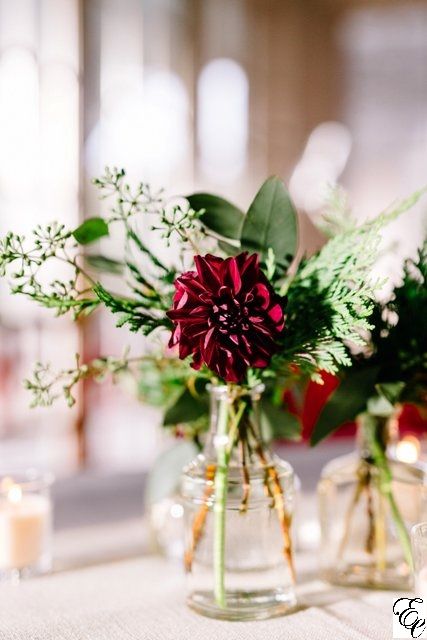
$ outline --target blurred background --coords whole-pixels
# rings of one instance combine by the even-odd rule
[[[91,181],[107,164],[126,167],[131,180],[142,179],[178,195],[201,189],[217,192],[244,207],[248,205],[262,180],[275,173],[286,181],[300,213],[302,247],[309,252],[322,241],[315,227],[328,186],[339,182],[348,190],[353,211],[362,220],[427,183],[427,4],[423,1],[289,0],[0,0],[0,235],[9,229],[28,233],[36,224],[58,219],[71,227],[103,210]],[[85,360],[101,354],[119,355],[130,339],[126,331],[115,330],[113,319],[100,315],[76,324],[8,294],[6,282],[0,284],[0,458],[2,464],[48,466],[64,477],[82,468],[125,475],[148,470],[159,451],[168,446],[168,438],[160,428],[160,411],[139,405],[132,392],[111,386],[85,385],[72,411],[59,401],[51,410],[29,410],[29,396],[21,384],[36,360],[49,361],[57,368],[73,366],[77,350]],[[397,279],[402,256],[413,255],[425,231],[425,215],[421,205],[387,231],[388,252],[378,269]],[[133,337],[132,346],[138,348],[140,339]]]

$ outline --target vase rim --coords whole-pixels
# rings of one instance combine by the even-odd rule
[[[239,395],[246,395],[257,396],[263,393],[265,389],[264,383],[259,383],[252,387],[250,387],[247,385],[241,385],[236,383],[222,384],[216,384],[212,382],[207,385],[208,391],[215,396],[228,395],[232,389],[239,389]]]

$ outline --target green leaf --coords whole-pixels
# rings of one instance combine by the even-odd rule
[[[108,225],[104,219],[99,217],[92,217],[84,221],[72,234],[78,243],[84,245],[89,244],[105,236],[109,236],[109,229]]]
[[[286,268],[295,254],[297,246],[297,220],[295,210],[288,193],[282,181],[278,178],[273,176],[268,179],[261,187],[252,203],[244,220],[241,236],[241,249],[259,253],[265,262],[267,258],[269,247],[273,250],[277,264]]]
[[[182,423],[188,423],[196,420],[208,412],[208,406],[204,398],[200,398],[200,399],[192,395],[188,388],[185,388],[175,401],[166,411],[163,421],[163,425],[166,426],[174,425]]]
[[[378,384],[376,387],[380,395],[384,397],[391,405],[395,405],[399,400],[403,390],[405,389],[406,383],[402,381],[392,382]]]
[[[89,265],[102,272],[119,275],[123,273],[124,265],[123,263],[102,255],[86,255],[86,260]]]
[[[369,398],[367,404],[367,412],[370,416],[381,417],[388,417],[392,416],[395,410],[394,406],[385,396],[381,395],[376,395]]]
[[[284,407],[275,405],[270,401],[266,399],[261,402],[262,421],[265,430],[265,427],[269,433],[271,438],[284,438],[294,440],[300,439],[301,435],[301,424],[297,417],[287,411]]]
[[[238,207],[224,199],[214,195],[205,193],[196,193],[186,197],[189,202],[191,207],[196,211],[205,210],[200,219],[205,226],[216,234],[225,238],[239,240],[245,215]]]
[[[323,408],[312,434],[311,439],[311,446],[314,446],[332,433],[342,425],[347,422],[352,421],[362,412],[366,410],[367,401],[375,392],[375,385],[380,367],[364,367],[359,369],[353,369],[348,372],[338,387],[332,394]]]

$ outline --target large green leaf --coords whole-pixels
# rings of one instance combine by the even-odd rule
[[[263,427],[268,433],[269,438],[283,438],[297,440],[301,437],[301,425],[297,417],[290,413],[282,407],[273,404],[270,400],[266,399],[261,402],[261,416]]]
[[[375,385],[379,371],[379,367],[364,367],[362,368],[350,370],[328,400],[323,409],[313,431],[311,438],[311,446],[315,445],[328,436],[345,423],[353,420],[362,412],[366,409],[368,399],[375,393]]]
[[[259,253],[263,260],[266,260],[269,247],[273,250],[277,264],[286,267],[295,254],[297,245],[297,219],[295,210],[288,193],[282,181],[277,177],[272,176],[261,187],[252,203],[244,220],[241,236],[241,249]]]
[[[164,426],[168,426],[183,423],[187,423],[196,420],[208,412],[208,406],[205,398],[201,397],[196,397],[192,395],[188,388],[185,388],[175,401],[166,411],[163,422]]]
[[[99,217],[93,217],[86,220],[73,232],[73,236],[79,244],[85,245],[93,242],[105,236],[109,235],[109,230],[108,225],[104,219]]]
[[[201,220],[206,227],[218,235],[230,239],[239,240],[245,215],[238,207],[226,200],[215,195],[204,193],[196,193],[186,197],[189,202],[191,207],[196,211],[203,209],[206,211],[201,215]]]

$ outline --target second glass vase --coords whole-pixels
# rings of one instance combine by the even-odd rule
[[[188,606],[209,617],[235,620],[260,619],[283,614],[292,609],[296,603],[294,589],[295,577],[292,546],[291,523],[294,501],[294,474],[290,465],[271,453],[262,440],[259,413],[259,402],[263,386],[251,390],[233,385],[211,387],[211,427],[204,450],[184,471],[182,485],[185,513],[185,562],[189,584]]]
[[[329,581],[340,585],[405,590],[411,586],[412,576],[412,562],[409,531],[416,522],[427,519],[427,493],[425,469],[423,465],[405,463],[396,459],[395,450],[397,431],[385,418],[366,414],[359,418],[359,450],[354,454],[333,460],[324,469],[318,487],[322,536],[321,563],[322,574]]]

